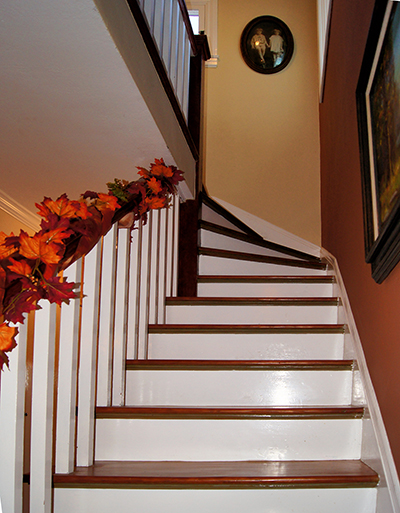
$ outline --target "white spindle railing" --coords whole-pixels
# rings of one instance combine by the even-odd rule
[[[89,466],[94,462],[95,405],[125,405],[125,358],[148,358],[147,336],[147,324],[163,322],[165,315],[165,297],[176,294],[179,199],[174,197],[169,209],[150,212],[148,222],[131,231],[114,225],[90,253],[64,271],[64,276],[80,285],[81,297],[59,308],[42,300],[42,309],[35,313],[31,410],[30,467],[30,511],[37,513],[50,513],[52,509],[52,472],[71,473],[75,466]],[[22,511],[23,485],[24,444],[25,402],[28,323],[19,326],[18,347],[10,354],[10,371],[3,372],[0,379],[0,497],[4,513],[18,513]]]
[[[192,53],[192,47],[181,9],[178,0],[140,0],[139,4],[146,19],[150,31],[157,46],[169,78],[186,120],[188,117],[189,81],[189,69],[190,57]]]

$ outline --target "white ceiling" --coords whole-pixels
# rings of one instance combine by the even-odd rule
[[[1,0],[0,8],[0,196],[10,197],[30,210],[35,211],[34,203],[42,200],[43,196],[57,197],[64,192],[74,199],[86,190],[106,191],[106,182],[116,178],[136,179],[136,166],[146,166],[156,158],[162,157],[169,163],[174,163],[162,137],[98,12],[92,0]]]

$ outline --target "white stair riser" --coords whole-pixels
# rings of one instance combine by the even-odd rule
[[[202,205],[201,210],[201,219],[205,221],[213,223],[223,227],[229,228],[239,232],[240,233],[245,233],[238,228],[232,223],[231,223],[222,216],[217,213],[206,205]]]
[[[219,461],[254,460],[312,460],[359,459],[361,448],[362,419],[292,419],[222,420],[204,419],[200,420],[178,419],[97,419],[96,424],[96,460],[179,461]]]
[[[240,283],[219,283],[198,283],[198,297],[275,297],[279,298],[284,297],[333,297],[333,284],[318,283],[316,284],[298,283]]]
[[[334,305],[313,306],[299,305],[293,306],[273,305],[175,305],[171,305],[166,307],[166,324],[251,324],[255,325],[260,324],[337,324],[338,320],[338,306]]]
[[[200,513],[286,513],[291,512],[302,513],[375,513],[375,509],[377,490],[373,488],[305,489],[239,490],[192,490],[188,489],[180,490],[140,489],[80,489],[56,488],[54,492],[55,504],[55,513],[108,513],[117,509],[118,513],[175,513],[181,512]]]
[[[296,360],[343,359],[344,334],[333,334],[228,334],[188,334],[172,333],[170,334],[149,334],[149,358],[162,359],[204,359],[271,360]]]
[[[238,275],[242,276],[248,275],[252,276],[267,275],[293,275],[297,276],[316,275],[327,276],[327,271],[323,270],[306,268],[286,265],[282,265],[227,258],[217,257],[205,255],[200,255],[199,260],[199,275]]]
[[[352,391],[352,371],[253,371],[158,371],[128,371],[126,384],[127,388],[126,404],[132,406],[137,405],[148,406],[166,405],[187,406],[195,404],[201,406],[256,406],[260,405],[273,406],[312,406],[347,405],[351,403]]]
[[[298,259],[295,257],[291,257],[284,253],[247,242],[233,238],[232,237],[202,229],[200,232],[200,246],[202,247],[242,252],[275,257],[289,258]]]

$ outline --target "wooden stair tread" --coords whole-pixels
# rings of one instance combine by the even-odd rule
[[[206,370],[280,370],[284,371],[291,370],[320,370],[324,371],[345,370],[354,370],[354,360],[260,360],[165,360],[161,359],[157,360],[135,360],[129,359],[126,362],[126,370],[193,370],[197,371]]]
[[[285,254],[303,260],[320,262],[320,258],[273,242],[264,239],[254,235],[240,232],[230,228],[218,225],[218,224],[203,220],[199,220],[199,228],[219,234],[261,247]]]
[[[257,262],[304,268],[322,270],[327,270],[327,264],[319,261],[316,262],[310,261],[289,259],[289,258],[274,257],[254,254],[250,253],[210,248],[199,247],[198,250],[199,255],[241,260]]]
[[[199,305],[204,306],[210,305],[211,306],[227,305],[236,306],[252,306],[256,305],[275,306],[340,306],[340,300],[336,297],[290,297],[286,298],[274,297],[170,297],[166,299],[166,305],[178,305],[182,306],[186,305],[191,306]]]
[[[54,474],[53,481],[55,487],[74,487],[107,486],[185,488],[230,488],[317,487],[374,487],[380,482],[377,473],[360,460],[332,460],[330,461],[190,461],[99,461],[89,467],[79,467],[71,474]]]
[[[164,333],[183,333],[187,334],[194,333],[211,333],[215,334],[222,333],[240,334],[263,333],[312,333],[316,334],[337,333],[344,333],[346,329],[346,325],[340,324],[333,324],[291,325],[287,324],[283,325],[261,324],[257,325],[228,325],[220,324],[216,325],[200,324],[152,324],[148,326],[148,334],[155,333],[161,334]]]
[[[311,407],[294,406],[288,407],[268,407],[262,406],[240,407],[217,407],[163,406],[159,407],[155,406],[105,406],[96,408],[96,418],[130,418],[175,419],[287,419],[325,419],[352,418],[350,419],[362,418],[364,414],[364,408],[357,406]]]
[[[311,276],[301,275],[298,276],[294,275],[281,275],[283,276],[275,275],[271,275],[269,276],[263,275],[198,275],[196,280],[200,283],[303,283],[335,283],[335,278],[333,275],[321,276],[309,275]]]

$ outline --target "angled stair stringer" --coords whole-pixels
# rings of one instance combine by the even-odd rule
[[[213,214],[209,205],[207,217],[199,223],[199,269],[197,298],[166,298],[164,324],[149,325],[148,360],[126,360],[126,394],[124,406],[97,407],[96,412],[96,458],[93,466],[54,476],[55,513],[102,513],[113,509],[126,513],[135,509],[146,513],[221,512],[246,513],[285,512],[306,513],[400,513],[397,476],[341,278],[335,260],[324,251],[307,252],[263,239],[220,208]]]

